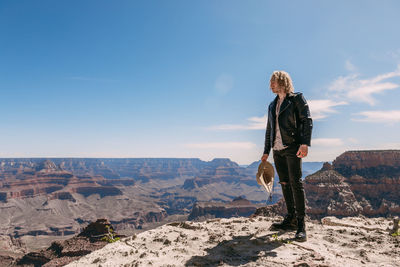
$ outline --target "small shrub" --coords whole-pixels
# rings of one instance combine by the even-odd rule
[[[274,240],[272,241],[278,241],[278,235],[277,234],[273,234],[272,237]]]
[[[111,229],[109,225],[106,225],[106,230],[107,228],[108,232],[104,237],[103,236],[101,240],[108,242],[108,243],[112,243],[117,241],[120,240],[120,237],[116,237],[116,235],[112,229]]]
[[[294,241],[289,240],[285,240],[281,238],[278,238],[278,234],[273,234],[272,237],[274,242],[278,242],[288,244],[290,244]]]

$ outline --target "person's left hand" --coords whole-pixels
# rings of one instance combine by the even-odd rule
[[[257,175],[256,180],[259,185],[262,185],[261,180],[259,176],[258,177]]]
[[[298,152],[296,154],[297,157],[302,158],[306,157],[308,154],[308,146],[303,144],[304,145],[300,145]]]

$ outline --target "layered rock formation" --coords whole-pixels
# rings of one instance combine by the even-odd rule
[[[307,177],[304,185],[307,201],[307,214],[312,217],[337,216],[354,216],[361,213],[362,209],[358,202],[345,177],[341,175],[334,170],[322,170]]]
[[[244,173],[243,169],[237,164],[233,162],[228,159],[214,159],[210,164],[200,170],[199,174],[194,178],[190,179],[186,179],[182,187],[182,188],[186,190],[190,190],[214,183],[225,182],[229,183],[240,182],[248,183],[251,185],[256,185],[255,179],[250,177]]]
[[[400,172],[400,150],[369,150],[367,151],[348,151],[342,154],[333,161],[333,165],[335,169],[344,175],[348,176],[352,175],[357,174],[368,177],[380,176],[399,176]]]
[[[35,162],[25,159],[17,160],[2,160],[0,166],[1,170],[0,175],[0,238],[4,239],[10,237],[26,243],[29,249],[36,249],[46,244],[45,240],[51,240],[50,236],[63,238],[77,233],[83,225],[98,217],[105,217],[113,221],[118,228],[139,229],[144,225],[162,221],[167,215],[165,210],[161,208],[155,203],[143,204],[146,200],[130,199],[126,194],[136,189],[135,182],[132,178],[121,178],[107,179],[99,175],[82,174],[75,174],[48,160]]]
[[[183,190],[188,191],[221,183],[246,185],[252,187],[259,187],[254,178],[257,171],[258,161],[244,168],[228,159],[215,159],[209,162],[202,161],[198,159],[176,159],[172,158],[158,159],[149,158],[123,159],[60,158],[45,159],[41,158],[11,158],[9,159],[0,159],[0,201],[5,201],[11,197],[29,197],[42,194],[48,195],[53,192],[57,192],[49,197],[53,199],[59,197],[72,200],[68,193],[76,192],[87,196],[94,192],[83,183],[96,183],[98,192],[101,196],[121,194],[115,187],[124,186],[133,186],[135,181],[150,182],[183,179],[183,183],[179,185]],[[273,203],[281,197],[280,187],[276,176],[274,190]],[[77,188],[66,191],[61,189],[67,185],[74,183],[74,177],[77,177],[81,185]],[[247,198],[257,196],[257,199],[251,198],[252,201],[263,201],[262,189],[258,194],[242,192]],[[303,163],[303,169],[315,169],[315,166],[322,163]],[[169,192],[173,194],[176,189],[171,187]],[[225,191],[229,192],[231,188],[227,187]],[[230,201],[236,194],[231,194]],[[191,209],[192,202],[187,206]],[[190,197],[180,195],[177,197]]]
[[[341,216],[355,216],[361,214],[365,216],[381,216],[400,215],[400,150],[379,150],[377,151],[348,151],[336,158],[332,165],[327,162],[321,170],[305,179],[305,187],[308,203],[308,208],[307,213],[315,217],[320,217],[328,215]]]
[[[76,176],[67,171],[61,170],[55,166],[55,164],[49,161],[46,161],[35,168],[19,168],[17,172],[13,175],[9,173],[3,177],[2,182],[0,185],[0,201],[5,202],[10,199],[14,199],[38,196],[43,195],[49,196],[50,199],[68,199],[74,201],[74,200],[70,193],[78,193],[87,196],[94,194],[98,194],[102,197],[108,196],[121,195],[122,193],[120,190],[107,181],[101,176],[92,176],[86,175]]]
[[[228,203],[238,195],[242,195],[254,203],[265,203],[267,195],[256,182],[255,177],[256,169],[251,167],[242,167],[228,159],[215,159],[208,162],[195,159],[103,159],[62,158],[41,159],[19,158],[21,159],[0,159],[0,232],[9,234],[14,238],[19,238],[24,241],[29,249],[47,246],[49,241],[54,238],[61,239],[78,232],[82,226],[98,217],[108,218],[115,226],[117,230],[129,233],[138,230],[148,229],[162,222],[170,215],[188,216],[195,202],[213,202]],[[277,201],[281,195],[275,191],[272,201]],[[258,165],[258,161],[251,166]],[[281,189],[277,184],[276,189]]]
[[[207,166],[219,164],[218,160],[209,163],[198,159],[183,159],[167,158],[163,159],[151,158],[119,158],[115,159],[109,158],[53,158],[50,160],[43,158],[10,158],[6,159],[0,159],[0,180],[10,175],[13,176],[24,169],[30,171],[34,168],[53,168],[53,170],[62,170],[70,172],[77,176],[84,175],[89,175],[94,176],[99,175],[107,179],[124,178],[128,177],[136,180],[149,181],[149,179],[160,179],[165,180],[183,176],[194,176],[200,173],[200,170]]]

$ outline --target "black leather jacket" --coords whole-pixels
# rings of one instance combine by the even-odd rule
[[[313,125],[308,105],[302,93],[288,93],[282,103],[280,109],[278,118],[280,131],[283,145],[289,146],[294,144],[298,145],[302,144],[311,145],[311,134]],[[264,154],[268,154],[273,146],[275,138],[276,104],[277,104],[278,96],[270,103],[268,110],[268,119],[265,138]]]

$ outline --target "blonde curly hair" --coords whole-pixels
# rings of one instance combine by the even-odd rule
[[[279,86],[284,88],[285,93],[293,93],[294,91],[294,89],[291,77],[290,76],[287,72],[283,71],[274,71],[271,76],[270,80],[270,84],[273,81],[277,81],[277,82]]]

